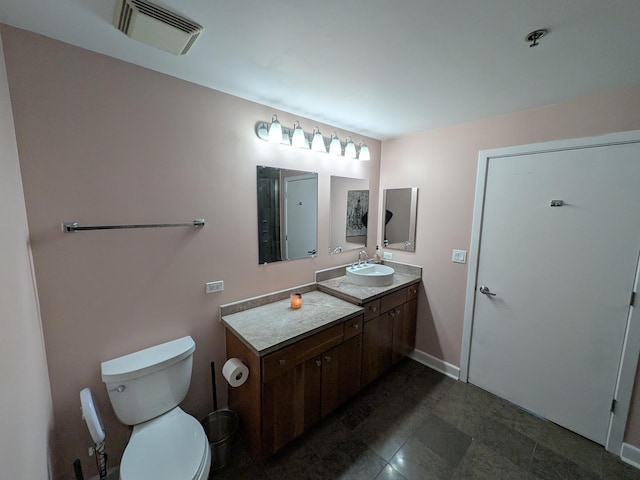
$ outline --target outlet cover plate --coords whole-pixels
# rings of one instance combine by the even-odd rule
[[[222,280],[220,281],[207,282],[205,285],[205,291],[207,294],[217,292],[223,291],[224,289],[224,283]]]
[[[383,259],[388,260],[392,260],[393,256],[392,252],[383,252]]]

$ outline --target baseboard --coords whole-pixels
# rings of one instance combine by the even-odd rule
[[[454,365],[433,356],[422,351],[415,349],[408,356],[408,357],[445,375],[456,380],[459,380],[460,374],[460,368]]]
[[[620,457],[624,462],[629,464],[639,469],[640,469],[640,448],[623,442],[622,448],[620,453]]]

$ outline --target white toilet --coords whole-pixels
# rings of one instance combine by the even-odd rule
[[[106,385],[111,403],[119,420],[125,424],[133,426],[133,431],[124,452],[120,467],[120,480],[204,480],[208,478],[211,460],[211,452],[207,437],[200,423],[193,417],[184,412],[178,405],[186,396],[190,383],[195,342],[189,335],[182,338],[104,362],[101,367],[103,381]]]

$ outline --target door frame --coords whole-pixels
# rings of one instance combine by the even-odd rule
[[[471,342],[477,283],[477,277],[486,185],[489,162],[491,159],[596,147],[611,146],[625,144],[640,143],[640,130],[635,130],[593,137],[579,138],[516,146],[485,150],[479,152],[470,249],[466,294],[460,367],[460,381],[468,382]],[[631,307],[628,316],[626,333],[624,338],[615,391],[616,409],[611,415],[605,447],[608,451],[620,455],[623,443],[640,351],[640,309]],[[636,265],[635,291],[638,291],[640,272],[640,264]]]

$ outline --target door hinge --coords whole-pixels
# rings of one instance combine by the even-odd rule
[[[616,399],[613,399],[611,405],[611,413],[615,413],[616,406],[617,402]]]
[[[636,292],[633,292],[631,293],[630,306],[634,306],[636,294]]]

